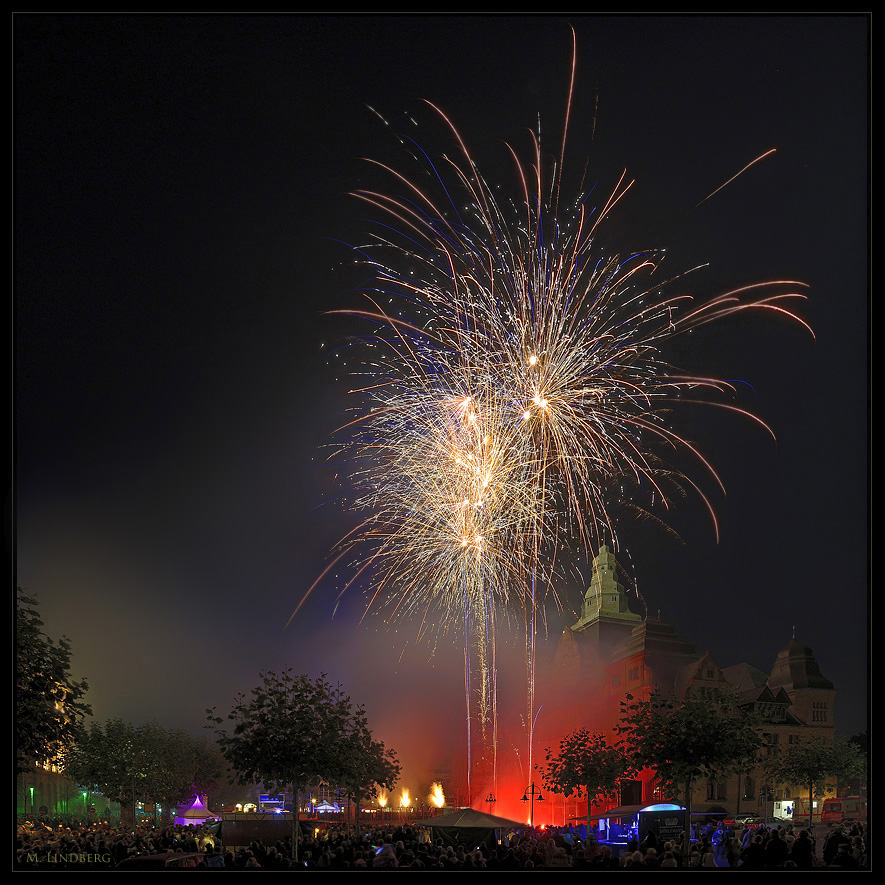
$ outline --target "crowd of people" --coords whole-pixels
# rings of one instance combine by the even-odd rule
[[[591,839],[582,840],[567,830],[537,829],[513,833],[496,846],[447,845],[441,840],[433,842],[427,832],[404,826],[390,833],[362,835],[345,831],[328,831],[308,841],[302,863],[310,868],[347,869],[353,868],[458,869],[686,869],[758,869],[869,868],[863,827],[834,828],[818,847],[813,831],[788,826],[775,827],[713,828],[692,841],[686,858],[681,838],[661,842],[652,831],[641,841],[633,839],[617,847]]]
[[[833,827],[819,841],[811,829],[790,826],[709,827],[698,832],[686,855],[681,837],[664,842],[650,831],[641,842],[635,838],[620,846],[602,843],[573,829],[538,828],[510,833],[497,844],[464,845],[433,838],[430,829],[403,825],[383,830],[366,831],[351,824],[302,832],[295,861],[290,837],[267,845],[259,838],[247,846],[225,847],[215,827],[140,825],[134,830],[111,826],[108,822],[55,822],[43,820],[19,823],[16,848],[16,864],[19,869],[113,869],[129,858],[167,852],[200,855],[200,867],[223,869],[305,869],[309,870],[384,869],[436,870],[631,869],[739,869],[752,870],[833,868],[846,869],[870,869],[866,830],[859,825]]]
[[[134,830],[104,821],[71,819],[29,818],[19,822],[17,829],[15,864],[20,869],[115,869],[119,863],[133,856],[160,854],[167,852],[202,854],[215,847],[215,841],[210,830],[204,827],[176,826],[159,827],[152,824],[138,824]]]

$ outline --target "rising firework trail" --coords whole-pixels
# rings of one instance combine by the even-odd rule
[[[434,163],[409,137],[400,138],[417,165],[412,173],[371,161],[389,177],[392,187],[355,193],[382,216],[375,235],[355,251],[374,276],[362,309],[339,311],[364,321],[367,333],[352,343],[359,352],[355,415],[342,430],[335,455],[350,464],[354,510],[364,515],[359,527],[342,541],[336,556],[352,567],[347,585],[369,589],[367,611],[417,620],[419,632],[463,630],[469,754],[472,728],[480,734],[486,762],[493,757],[496,723],[495,645],[498,632],[522,625],[526,638],[528,723],[534,720],[534,640],[562,550],[593,549],[606,537],[617,543],[619,512],[665,520],[670,503],[689,494],[701,501],[718,536],[714,507],[704,486],[723,487],[714,468],[696,445],[679,433],[679,409],[700,405],[729,410],[765,426],[758,418],[728,400],[735,391],[727,381],[683,373],[666,358],[667,343],[702,326],[747,311],[782,315],[807,327],[794,311],[804,284],[779,280],[743,286],[699,304],[688,287],[691,270],[667,273],[662,248],[617,254],[599,246],[599,230],[634,186],[625,173],[599,201],[584,193],[568,201],[562,189],[565,135],[556,160],[548,163],[538,133],[532,133],[527,162],[510,146],[516,196],[504,202],[481,174],[460,134],[443,112],[430,105],[453,137],[455,151]],[[686,456],[695,469],[674,466]]]

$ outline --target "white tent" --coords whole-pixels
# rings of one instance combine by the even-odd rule
[[[180,806],[174,820],[175,825],[185,825],[199,826],[205,823],[221,820],[221,817],[208,810],[203,804],[198,795],[188,807]]]

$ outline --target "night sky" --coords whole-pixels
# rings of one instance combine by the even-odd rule
[[[720,524],[719,544],[701,504],[688,499],[671,518],[684,543],[644,526],[628,532],[631,568],[647,606],[724,667],[744,661],[766,672],[795,631],[837,688],[836,730],[847,737],[867,728],[869,565],[868,537],[869,21],[865,16],[746,17],[146,16],[48,14],[14,16],[14,297],[15,581],[40,600],[47,633],[72,639],[75,677],[88,677],[93,714],[201,731],[207,706],[227,712],[235,694],[255,686],[261,668],[327,674],[367,707],[375,733],[399,751],[413,790],[423,789],[432,764],[456,748],[463,732],[463,661],[456,637],[417,643],[415,626],[360,619],[365,605],[357,591],[337,602],[334,577],[320,584],[288,628],[283,627],[353,518],[340,512],[323,448],[350,405],[336,355],[349,328],[327,311],[352,305],[359,285],[348,246],[365,240],[370,211],[348,193],[387,182],[362,157],[408,166],[390,129],[408,131],[433,157],[452,149],[451,137],[423,100],[432,101],[454,121],[487,178],[514,187],[505,141],[527,158],[529,130],[539,125],[547,151],[558,154],[569,81],[572,24],[577,32],[577,79],[566,153],[565,182],[613,187],[624,167],[636,183],[604,234],[622,250],[667,247],[672,270],[710,262],[697,279],[697,294],[714,295],[744,283],[784,278],[809,284],[802,312],[817,340],[796,324],[752,315],[695,334],[674,357],[691,369],[741,382],[742,402],[772,426],[778,442],[749,421],[700,409],[684,430],[715,463],[728,492],[712,496]],[[519,696],[523,670],[513,647],[498,677],[504,700]],[[778,149],[702,206],[691,207],[772,146]],[[573,616],[550,611],[549,632],[554,639]],[[574,610],[580,589],[563,587],[559,594]]]

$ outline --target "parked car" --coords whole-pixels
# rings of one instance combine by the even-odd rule
[[[752,813],[739,813],[730,818],[726,818],[723,822],[726,826],[747,826],[756,825],[762,822],[760,817],[756,814]]]
[[[135,855],[120,862],[114,869],[127,871],[138,870],[191,869],[206,869],[205,855],[200,853],[186,853],[166,852],[168,853],[145,855]]]

